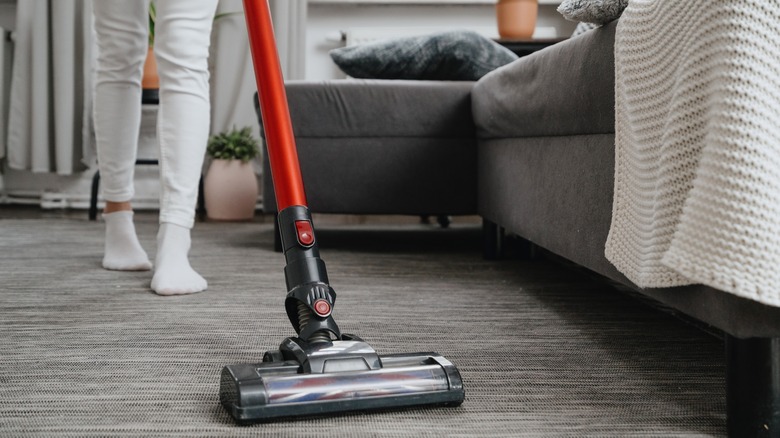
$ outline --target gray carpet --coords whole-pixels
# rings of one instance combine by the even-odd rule
[[[336,226],[320,227],[319,238],[332,283],[339,296],[335,316],[344,332],[359,334],[381,353],[437,350],[460,368],[468,394],[462,407],[363,413],[237,427],[218,403],[218,375],[223,364],[254,362],[292,332],[283,309],[283,257],[271,250],[271,223],[196,223],[191,262],[209,281],[209,291],[192,296],[163,298],[149,292],[150,273],[111,273],[100,268],[103,225],[80,218],[4,218],[0,212],[0,436],[340,436],[531,436],[568,437],[597,436],[725,436],[725,404],[722,345],[718,339],[592,279],[548,261],[485,261],[481,259],[479,229],[468,225],[445,230],[420,225]],[[154,251],[155,215],[137,215],[139,235],[152,257]]]

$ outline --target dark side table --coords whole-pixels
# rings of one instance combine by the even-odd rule
[[[534,52],[568,39],[569,38],[552,38],[550,39],[524,39],[520,40],[508,39],[500,39],[494,40],[499,44],[509,49],[520,57],[528,55]]]

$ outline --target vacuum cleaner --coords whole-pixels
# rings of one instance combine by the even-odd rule
[[[320,257],[317,239],[306,201],[280,65],[267,0],[243,0],[261,111],[278,208],[278,222],[286,265],[284,269],[287,291],[285,309],[297,336],[285,338],[278,349],[265,352],[261,363],[224,366],[221,374],[220,400],[225,409],[239,422],[269,421],[277,418],[426,405],[458,406],[464,401],[465,393],[460,373],[450,361],[435,353],[419,353],[380,355],[359,337],[341,332],[332,315],[337,293],[330,286],[324,262]]]

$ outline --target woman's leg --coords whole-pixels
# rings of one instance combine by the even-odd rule
[[[185,294],[207,289],[207,281],[191,268],[188,258],[190,243],[190,230],[193,226],[198,187],[210,126],[208,54],[212,24],[218,0],[157,0],[157,17],[155,47],[160,79],[160,106],[158,116],[158,137],[160,148],[161,186],[160,226],[152,289],[160,295]]]
[[[132,218],[133,214],[130,202],[133,196],[133,180],[140,121],[141,99],[141,78],[148,40],[148,1],[102,0],[94,3],[94,12],[98,46],[94,115],[97,144],[98,164],[101,175],[103,197],[106,201],[103,217],[106,225],[105,249],[103,265],[106,269],[125,270],[148,270],[152,268],[147,255],[138,242]]]

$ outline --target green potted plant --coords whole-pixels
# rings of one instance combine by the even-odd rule
[[[207,154],[211,159],[204,183],[204,191],[205,205],[208,218],[216,220],[231,221],[251,220],[254,216],[256,204],[259,192],[257,181],[252,162],[260,153],[257,141],[252,134],[250,127],[238,128],[233,129],[210,136],[207,148]]]

